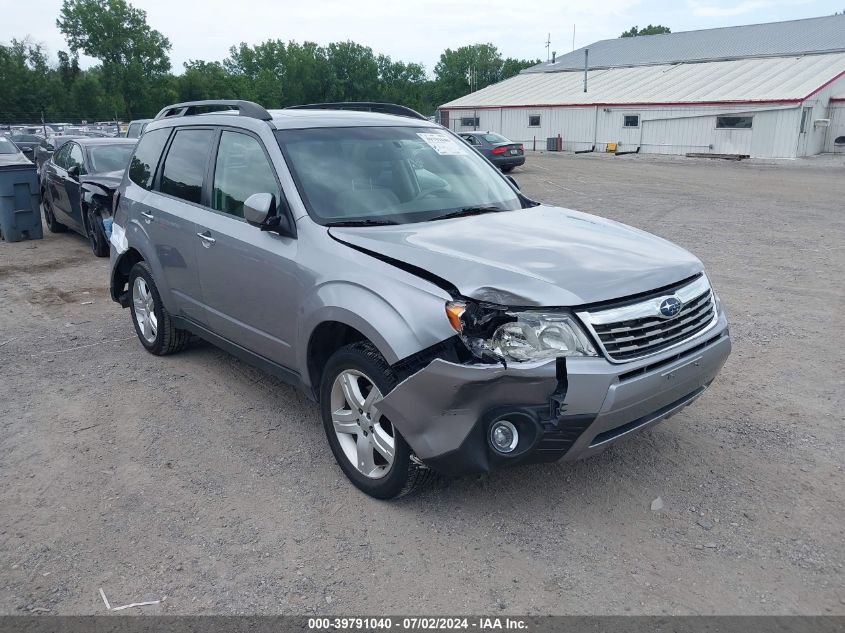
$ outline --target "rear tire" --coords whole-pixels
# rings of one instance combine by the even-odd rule
[[[327,439],[338,464],[348,478],[357,488],[377,499],[392,499],[420,490],[433,476],[433,472],[412,459],[410,448],[393,425],[373,407],[369,407],[367,397],[374,388],[381,394],[388,394],[398,381],[386,361],[371,343],[365,341],[350,344],[338,350],[327,362],[320,385],[320,407]],[[349,401],[346,378],[355,380],[357,397],[363,404],[359,407]],[[392,457],[386,458],[384,453],[389,453],[392,447]],[[344,394],[339,396],[338,389]]]
[[[506,167],[502,167],[501,170],[503,173],[507,173],[511,172],[514,168],[513,166],[504,166]]]
[[[67,231],[67,227],[56,219],[50,202],[47,196],[46,191],[42,191],[42,208],[45,221],[50,232],[55,233],[62,233]]]
[[[131,299],[130,309],[134,326],[139,339],[146,350],[155,355],[168,355],[182,350],[191,339],[191,334],[185,330],[177,329],[163,304],[148,264],[141,260],[133,266],[129,275],[129,288]]]

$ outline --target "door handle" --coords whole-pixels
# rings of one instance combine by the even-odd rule
[[[197,233],[197,235],[202,241],[204,247],[208,248],[212,246],[216,241],[209,233],[208,231]]]
[[[153,221],[154,217],[152,214],[145,212],[141,212],[140,216],[144,217],[148,224],[152,221]]]

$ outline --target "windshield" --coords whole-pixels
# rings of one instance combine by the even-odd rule
[[[0,137],[0,154],[18,154],[19,150],[15,144],[6,138]]]
[[[134,149],[134,145],[126,143],[111,145],[93,146],[88,149],[89,158],[93,172],[97,173],[124,170]]]
[[[426,221],[463,211],[476,210],[490,211],[519,209],[523,206],[516,193],[490,164],[471,148],[444,130],[427,127],[376,127],[279,130],[276,135],[310,215],[319,223],[328,224],[341,222],[406,223]]]

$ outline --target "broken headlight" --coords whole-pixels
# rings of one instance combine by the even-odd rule
[[[500,325],[488,343],[494,352],[506,358],[516,361],[542,360],[562,356],[596,356],[596,352],[586,335],[573,317],[565,313],[520,312],[514,314],[516,320]]]
[[[564,311],[547,312],[535,311],[510,311],[506,308],[483,307],[464,302],[450,302],[445,308],[451,324],[461,335],[468,347],[475,355],[483,358],[492,356],[511,361],[535,361],[564,356],[597,356],[596,352],[587,335],[572,315]]]

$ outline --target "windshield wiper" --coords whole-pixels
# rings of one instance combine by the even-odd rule
[[[498,206],[486,206],[480,205],[478,206],[472,206],[464,207],[456,211],[452,212],[432,218],[430,221],[478,215],[492,212],[503,211],[504,209]]]
[[[370,226],[397,225],[398,223],[390,220],[370,219],[362,219],[360,220],[354,220],[330,222],[325,225],[328,227],[347,227]]]

